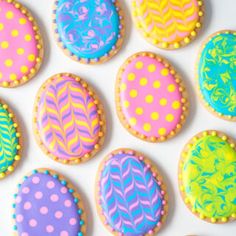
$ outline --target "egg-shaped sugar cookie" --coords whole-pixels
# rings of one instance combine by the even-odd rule
[[[130,56],[121,67],[117,76],[116,89],[116,107],[119,118],[124,127],[132,134],[137,137],[146,141],[155,142],[163,141],[177,134],[185,121],[188,111],[188,104],[186,91],[180,77],[167,60],[150,52],[141,52]]]
[[[7,0],[1,0],[0,3],[0,87],[16,87],[21,85],[33,78],[38,71],[40,67],[42,61],[43,53],[43,44],[42,40],[37,23],[29,11],[20,3],[14,0],[9,1]]]
[[[122,46],[125,28],[122,10],[120,6],[119,0],[101,0],[97,1],[91,0],[86,0],[82,1],[78,0],[55,0],[55,3],[53,13],[53,25],[57,42],[58,44],[63,50],[67,56],[81,63],[92,64],[102,63],[108,60],[117,53]]]
[[[38,169],[33,171],[28,175],[24,176],[23,181],[18,185],[18,189],[14,197],[13,210],[14,208],[13,219],[15,224],[14,228],[16,235],[23,236],[41,236],[39,235],[48,236],[54,235],[63,236],[86,236],[86,217],[82,201],[80,196],[77,192],[72,184],[61,175],[52,170],[44,169]]]
[[[187,143],[182,152],[181,159],[179,165],[179,188],[184,201],[188,208],[197,216],[201,219],[211,223],[225,223],[236,219],[236,174],[235,170],[236,156],[236,144],[234,140],[222,132],[211,130],[207,130],[196,135]]]
[[[114,235],[155,235],[161,228],[165,222],[168,211],[168,199],[165,185],[159,172],[153,163],[140,153],[134,150],[122,148],[111,152],[100,165],[97,176],[98,180],[96,184],[96,200],[98,213],[102,221],[110,232]]]
[[[133,16],[134,22],[136,26],[145,38],[151,43],[160,48],[167,49],[177,49],[184,46],[188,44],[195,38],[201,27],[204,13],[203,8],[203,1],[201,0],[157,0],[132,0]]]
[[[55,160],[65,164],[76,164],[90,159],[97,153],[103,144],[106,129],[104,109],[92,87],[79,77],[75,75],[67,73],[55,75],[48,79],[41,87],[36,97],[33,123],[36,139],[38,143],[44,152]]]
[[[203,44],[201,51],[199,55],[197,68],[196,75],[198,84],[198,88],[201,99],[206,107],[211,112],[215,115],[221,118],[232,121],[236,121],[236,52],[236,31],[230,31],[226,30],[217,32],[207,38],[207,39]]]
[[[20,130],[18,122],[13,112],[9,107],[4,101],[0,99],[0,179],[5,178],[8,174],[12,173],[17,165],[21,158],[22,143]]]

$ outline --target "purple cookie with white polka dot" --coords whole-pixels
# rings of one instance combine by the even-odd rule
[[[17,233],[18,236],[47,236],[51,235],[60,236],[85,236],[86,233],[85,216],[82,202],[78,194],[70,183],[62,176],[51,170],[43,169],[35,170],[29,175],[24,177],[24,179],[22,183],[18,185],[18,192],[14,195],[15,199],[15,203],[13,204],[14,212],[13,216],[15,223],[14,229]]]

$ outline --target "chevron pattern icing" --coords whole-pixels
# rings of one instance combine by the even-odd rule
[[[143,235],[153,230],[160,221],[163,208],[161,190],[156,180],[153,176],[152,173],[145,163],[133,154],[127,154],[116,154],[107,161],[101,174],[100,185],[100,192],[101,206],[107,221],[114,230],[125,235],[134,236]]]
[[[99,118],[94,100],[80,82],[78,82],[73,78],[64,75],[61,77],[55,77],[52,81],[48,82],[40,97],[37,116],[37,125],[40,137],[44,145],[48,150],[52,154],[60,159],[74,159],[81,158],[86,154],[91,152],[94,148],[98,141],[99,137],[98,135],[100,130]]]

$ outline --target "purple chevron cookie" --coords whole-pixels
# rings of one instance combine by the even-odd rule
[[[104,141],[105,127],[105,119],[102,105],[92,88],[82,79],[72,74],[58,74],[53,76],[44,83],[39,91],[36,99],[34,119],[34,128],[37,140],[44,151],[55,160],[67,164],[72,164],[87,160],[93,156],[100,148]]]
[[[150,161],[143,157],[143,155],[135,151],[128,149],[118,149],[107,156],[101,166],[98,174],[97,203],[97,208],[102,220],[109,230],[115,235],[135,236],[152,235],[160,229],[166,218],[168,208],[167,205],[167,196],[165,186],[163,183],[162,178],[156,168],[152,165]]]

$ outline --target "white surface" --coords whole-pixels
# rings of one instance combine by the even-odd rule
[[[109,236],[110,234],[102,224],[95,210],[94,191],[95,176],[99,163],[108,152],[119,147],[129,147],[142,152],[156,163],[162,173],[167,184],[170,198],[170,206],[168,219],[165,226],[159,233],[163,236],[181,236],[191,234],[202,236],[220,236],[224,235],[231,236],[236,235],[236,222],[222,225],[213,225],[200,220],[187,209],[180,196],[177,184],[177,166],[179,159],[179,155],[184,144],[194,135],[198,132],[207,129],[218,129],[236,138],[236,128],[235,123],[220,120],[209,113],[200,103],[196,95],[194,80],[194,67],[198,49],[201,43],[209,34],[222,29],[236,29],[236,17],[235,13],[236,5],[236,0],[206,0],[206,14],[204,28],[195,41],[185,48],[175,51],[166,51],[158,49],[146,42],[136,30],[131,22],[130,9],[130,0],[121,1],[126,14],[127,31],[124,45],[118,55],[105,64],[96,66],[87,66],[74,62],[65,56],[55,43],[51,29],[51,16],[52,0],[21,0],[34,14],[40,24],[46,46],[44,63],[38,75],[27,84],[16,89],[6,89],[0,88],[0,97],[5,99],[17,113],[24,131],[24,152],[22,161],[15,172],[0,182],[0,236],[7,236],[12,235],[12,224],[11,209],[14,191],[18,180],[26,173],[35,168],[44,167],[53,168],[68,177],[75,185],[82,195],[88,215],[88,236]],[[41,84],[49,77],[57,72],[69,72],[77,74],[88,81],[96,88],[100,95],[106,108],[108,124],[108,133],[104,148],[94,159],[84,164],[76,166],[68,166],[56,163],[44,155],[34,140],[32,126],[32,112],[35,95]],[[121,126],[115,113],[114,96],[114,85],[118,68],[128,56],[136,52],[145,50],[153,51],[167,57],[182,75],[191,96],[191,114],[179,135],[167,142],[159,144],[152,144],[144,142],[132,136]]]

